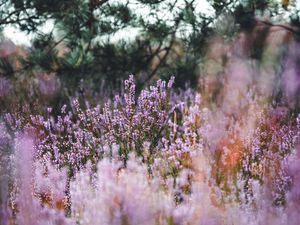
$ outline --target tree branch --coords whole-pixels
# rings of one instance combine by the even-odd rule
[[[300,37],[300,31],[295,29],[290,26],[282,24],[275,24],[268,21],[261,20],[257,20],[255,21],[259,24],[257,25],[266,25],[270,27],[279,27],[284,29],[296,35],[299,35]]]

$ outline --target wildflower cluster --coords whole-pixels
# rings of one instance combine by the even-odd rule
[[[159,80],[156,86],[152,86],[147,90],[143,90],[136,101],[135,85],[133,75],[125,83],[125,88],[123,96],[116,95],[113,102],[106,102],[103,107],[99,106],[82,110],[78,101],[74,99],[72,111],[66,112],[66,106],[62,106],[61,113],[56,120],[52,117],[32,116],[31,121],[36,130],[41,141],[38,144],[38,154],[41,156],[46,154],[50,155],[52,162],[61,166],[68,166],[72,171],[78,170],[90,160],[95,163],[106,154],[111,154],[112,146],[117,144],[118,148],[118,153],[125,165],[130,151],[135,151],[138,156],[147,157],[143,152],[143,146],[149,145],[149,151],[153,151],[166,128],[168,119],[172,109],[169,102],[170,92],[174,78],[171,79],[167,85],[165,81]]]
[[[298,217],[296,212],[300,209],[299,192],[299,150],[300,119],[289,116],[287,108],[263,105],[251,94],[244,101],[240,111],[217,110],[202,103],[200,94],[195,94],[189,90],[177,93],[172,91],[173,77],[168,83],[160,80],[155,85],[143,90],[137,96],[133,75],[125,83],[124,93],[105,103],[106,104],[83,108],[78,100],[73,100],[70,108],[63,106],[60,115],[53,117],[49,108],[47,115],[31,115],[29,123],[17,116],[7,115],[5,120],[12,128],[10,134],[5,126],[1,125],[0,136],[1,148],[7,148],[7,152],[1,151],[1,165],[5,163],[11,166],[11,180],[1,177],[1,186],[6,187],[1,193],[1,224],[8,224],[12,221],[17,224],[131,224],[167,224],[171,225],[192,224],[257,224],[268,223],[271,216],[273,224],[289,224],[287,218],[295,225]],[[1,167],[1,175],[5,172]]]

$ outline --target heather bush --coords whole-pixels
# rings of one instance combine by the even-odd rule
[[[29,134],[21,134],[17,136],[15,145],[15,163],[17,171],[16,172],[16,178],[15,182],[16,194],[14,201],[16,209],[16,223],[19,224],[29,225],[30,224],[51,224],[55,225],[64,224],[69,224],[67,218],[65,218],[63,211],[55,210],[42,203],[43,199],[40,199],[39,196],[34,196],[34,181],[35,179],[40,182],[39,177],[35,177],[33,172],[34,168],[34,146],[33,141]],[[53,186],[57,181],[57,180],[51,183],[53,190],[57,187]],[[43,175],[42,171],[39,171],[39,176]],[[55,191],[63,191],[63,189],[59,189]],[[63,182],[60,179],[59,182]]]
[[[106,103],[90,107],[87,102],[84,106],[75,98],[69,106],[63,106],[59,115],[54,118],[49,107],[47,115],[31,115],[23,119],[21,114],[7,114],[1,127],[1,207],[1,224],[129,224],[187,224],[290,224],[297,224],[299,206],[298,175],[300,119],[292,115],[288,107],[281,105],[273,106],[262,101],[260,97],[250,92],[242,102],[243,107],[233,112],[205,104],[200,95],[190,90],[175,92],[172,88],[173,78],[168,82],[159,80],[156,84],[136,94],[134,77],[130,76],[124,83],[124,92]]]
[[[64,225],[153,225],[298,225],[300,220],[300,72],[299,37],[300,19],[297,1],[207,1],[203,1],[137,0],[127,1],[89,0],[47,1],[0,0],[0,95],[0,225],[37,225],[41,224]],[[18,47],[4,37],[7,24],[33,35],[30,47]],[[53,29],[44,31],[43,24]],[[160,80],[163,76],[170,81]]]
[[[9,206],[10,185],[12,181],[11,177],[13,172],[13,166],[12,161],[10,157],[12,154],[13,139],[10,135],[5,126],[1,121],[0,126],[0,218],[3,218],[3,224],[8,224],[8,218],[11,217],[12,212]]]
[[[107,149],[115,144],[119,146],[119,155],[125,165],[130,151],[134,151],[139,156],[144,156],[143,149],[145,145],[149,145],[149,153],[151,157],[153,152],[165,130],[172,108],[169,101],[170,95],[170,88],[172,87],[173,79],[167,84],[163,81],[159,80],[156,86],[152,86],[147,90],[143,90],[136,100],[134,78],[131,76],[125,83],[124,93],[122,97],[116,95],[113,101],[108,102],[101,106],[99,105],[93,108],[82,109],[77,99],[72,101],[72,111],[66,111],[66,105],[62,107],[61,113],[56,120],[50,116],[44,117],[40,115],[31,117],[31,125],[35,128],[40,140],[38,144],[38,153],[41,157],[46,154],[50,156],[52,162],[61,166],[68,166],[72,174],[86,164],[89,160],[95,163],[105,155],[110,154]],[[149,158],[147,161],[153,160]]]

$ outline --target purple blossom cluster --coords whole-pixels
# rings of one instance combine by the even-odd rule
[[[51,116],[51,107],[45,115],[31,115],[29,120],[9,113],[5,118],[6,123],[0,124],[0,179],[1,183],[0,202],[0,224],[51,224],[55,225],[72,224],[94,224],[137,225],[141,224],[178,225],[198,224],[211,225],[236,224],[246,225],[269,224],[289,224],[296,225],[299,220],[300,200],[299,187],[300,115],[296,118],[290,115],[287,107],[274,107],[263,103],[250,92],[244,100],[240,111],[230,112],[227,106],[224,110],[206,105],[202,100],[200,95],[189,90],[176,92],[172,90],[173,78],[168,82],[158,80],[156,85],[143,90],[137,95],[133,75],[124,84],[124,93],[103,104],[92,107],[83,107],[78,99],[73,100],[70,106],[63,106],[58,117]]]
[[[297,135],[297,129],[292,121],[282,124],[286,113],[280,109],[268,109],[267,117],[261,117],[255,130],[250,145],[246,146],[246,152],[243,163],[243,175],[246,180],[245,187],[247,189],[251,192],[251,182],[254,180],[258,180],[268,186],[273,197],[274,204],[284,204],[285,198],[285,194],[290,187],[292,181],[290,175],[286,170],[287,164],[287,160],[292,152],[295,151]]]
[[[172,109],[169,100],[170,96],[170,92],[174,78],[169,81],[168,84],[164,81],[158,80],[156,86],[152,86],[147,90],[143,90],[136,100],[134,77],[130,76],[125,82],[124,94],[122,96],[116,95],[113,101],[106,102],[103,107],[99,105],[93,108],[82,109],[78,100],[73,100],[72,105],[72,111],[66,112],[66,105],[61,108],[61,114],[55,119],[49,115],[45,117],[40,115],[31,117],[31,125],[35,128],[40,141],[38,144],[38,155],[42,157],[44,154],[50,155],[52,162],[61,166],[68,166],[72,173],[83,167],[89,160],[95,163],[105,155],[111,154],[111,146],[115,145],[119,146],[118,153],[119,157],[126,163],[130,151],[134,151],[140,156],[147,158],[143,151],[145,145],[149,144],[149,150],[151,153],[159,143],[159,140],[164,132]],[[51,108],[47,111],[51,112]]]

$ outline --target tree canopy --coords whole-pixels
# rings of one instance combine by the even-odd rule
[[[271,27],[276,20],[283,20],[295,27],[295,36],[299,35],[299,13],[295,6],[296,2],[288,1],[281,2],[266,0],[245,1],[229,0],[209,0],[204,7],[205,1],[189,0],[69,0],[62,1],[56,0],[0,0],[0,30],[8,25],[12,25],[23,31],[34,35],[28,56],[22,59],[23,68],[27,70],[39,69],[49,72],[54,72],[63,80],[76,84],[82,79],[89,80],[95,84],[100,80],[104,79],[112,86],[129,74],[136,74],[138,85],[142,86],[153,78],[173,75],[177,76],[178,85],[188,81],[192,84],[196,84],[197,76],[206,45],[214,33],[229,38],[238,30],[249,30],[255,25],[257,16],[267,15],[271,18],[268,22]],[[50,31],[42,32],[42,28],[49,20],[53,27]]]

